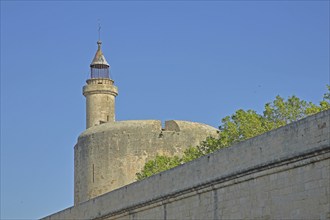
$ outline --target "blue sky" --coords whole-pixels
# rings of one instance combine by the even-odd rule
[[[73,205],[73,148],[78,136],[85,128],[85,100],[82,94],[82,88],[88,76],[90,63],[96,51],[98,18],[102,23],[101,35],[104,53],[112,68],[111,73],[120,92],[116,100],[116,120],[145,119],[175,119],[202,122],[218,128],[221,119],[239,109],[254,109],[261,113],[265,103],[273,100],[277,94],[286,97],[293,95],[317,103],[321,100],[329,80],[329,1],[156,1],[51,1],[1,1],[1,219],[24,219],[39,218]]]

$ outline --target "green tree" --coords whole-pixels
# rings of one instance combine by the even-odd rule
[[[324,100],[320,101],[319,106],[315,105],[312,102],[310,107],[306,109],[306,113],[309,115],[317,113],[325,110],[330,109],[330,85],[327,85],[327,89],[328,91],[324,94],[323,99]]]
[[[142,172],[136,174],[137,178],[137,180],[141,180],[154,174],[170,169],[177,166],[181,164],[181,159],[177,156],[171,157],[167,156],[163,156],[157,155],[154,160],[150,160],[145,164]]]
[[[141,172],[136,174],[138,181],[159,172],[166,170],[213,152],[222,148],[228,147],[236,143],[256,136],[287,124],[301,119],[309,115],[317,113],[324,110],[330,109],[330,86],[327,84],[327,93],[324,94],[323,99],[318,105],[302,100],[295,96],[291,96],[287,100],[277,95],[274,101],[266,104],[262,115],[253,110],[237,110],[233,115],[224,117],[221,121],[219,136],[217,137],[209,137],[200,143],[200,145],[188,147],[183,153],[183,157],[173,156],[175,157],[158,156],[153,160],[148,161]]]
[[[305,100],[300,100],[298,97],[294,96],[289,97],[287,101],[285,101],[282,97],[278,96],[277,96],[273,103],[267,103],[265,106],[264,117],[271,122],[273,122],[275,126],[280,125],[284,125],[291,122],[296,121],[308,115],[308,109],[314,108],[317,107],[317,106],[310,102],[308,104]]]

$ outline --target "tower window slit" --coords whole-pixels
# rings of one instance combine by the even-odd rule
[[[94,172],[95,174],[94,167],[94,163],[92,166],[92,172],[93,184],[94,182]]]

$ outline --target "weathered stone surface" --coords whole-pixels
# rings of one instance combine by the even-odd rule
[[[115,121],[115,98],[118,94],[118,88],[114,85],[114,81],[110,79],[104,78],[94,78],[87,80],[87,84],[83,88],[83,94],[86,98],[86,128],[98,125],[102,123]]]
[[[157,155],[178,155],[182,154],[183,150],[190,146],[196,146],[207,137],[217,135],[217,129],[210,126],[194,122],[180,121],[169,121],[165,122],[165,129],[162,129],[161,121],[155,120],[148,120],[144,121],[123,121],[111,122],[92,127],[88,129],[79,136],[77,145],[75,147],[75,204],[85,201],[135,181],[136,177],[136,173],[142,169],[146,161],[152,159]]]
[[[168,171],[155,175],[145,180],[134,183],[62,211],[46,217],[47,220],[56,219],[329,219],[330,213],[330,173],[330,110],[328,110],[275,130],[206,156]]]

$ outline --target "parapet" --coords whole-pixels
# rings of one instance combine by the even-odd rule
[[[101,79],[97,78],[95,79],[89,79],[86,81],[87,83],[88,84],[83,87],[83,95],[86,96],[92,94],[112,94],[113,96],[117,96],[118,94],[118,88],[114,85],[114,81],[110,79],[102,78]]]
[[[80,135],[78,139],[81,138],[97,133],[102,132],[108,132],[129,133],[134,133],[138,131],[149,132],[160,132],[162,128],[161,121],[157,120],[128,120],[126,121],[117,121],[110,123],[105,123],[97,126],[91,127],[86,130]]]
[[[212,135],[216,135],[218,132],[218,130],[211,126],[204,124],[195,122],[176,120],[171,120],[165,121],[165,126],[166,127],[162,128],[162,124],[160,120],[129,120],[125,121],[118,121],[110,123],[105,123],[98,126],[91,127],[83,132],[79,137],[83,137],[90,134],[95,133],[107,131],[115,131],[136,132],[136,129],[143,129],[144,132],[154,132],[158,131],[159,132],[163,131],[182,132],[192,132],[197,130],[206,132],[210,132]]]
[[[186,132],[198,130],[212,133],[216,134],[217,132],[217,130],[215,128],[205,124],[195,122],[176,120],[168,120],[170,121],[165,121],[165,131],[175,131],[179,132],[182,131]]]

